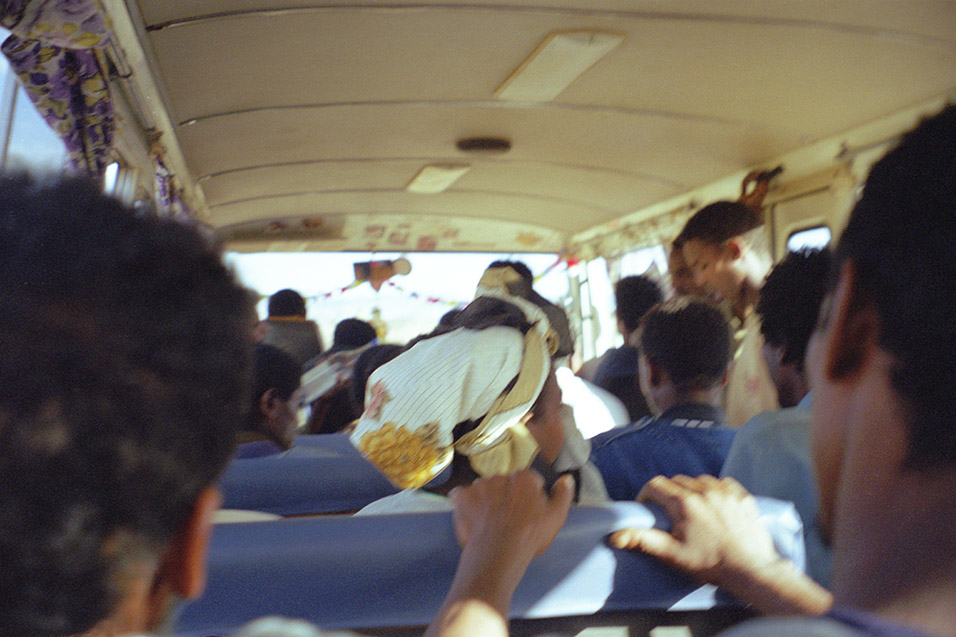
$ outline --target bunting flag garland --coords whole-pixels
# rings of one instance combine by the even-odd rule
[[[456,306],[466,304],[471,301],[471,294],[466,298],[453,300],[435,296],[427,295],[414,291],[410,291],[391,280],[387,280],[382,284],[412,299],[422,301],[429,304]],[[305,297],[307,301],[317,301],[330,299],[335,296],[343,294],[368,282],[367,280],[355,280],[347,285],[325,292],[318,293],[309,297]],[[567,267],[575,266],[579,261],[561,252],[555,261],[532,279],[537,282],[563,264]]]

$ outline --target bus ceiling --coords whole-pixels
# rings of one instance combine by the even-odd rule
[[[716,199],[737,198],[744,175],[756,168],[785,167],[767,193],[767,204],[824,186],[850,194],[832,197],[834,206],[846,206],[871,155],[956,94],[956,12],[951,1],[845,1],[561,0],[557,2],[442,0],[426,3],[365,1],[353,3],[227,0],[100,0],[111,22],[112,91],[119,96],[118,154],[159,153],[171,188],[234,249],[572,252],[586,258],[667,242],[695,208]]]

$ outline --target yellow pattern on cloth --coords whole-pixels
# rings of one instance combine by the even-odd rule
[[[537,445],[521,423],[540,393],[550,369],[550,360],[545,343],[546,320],[526,334],[510,327],[493,327],[478,331],[461,329],[422,341],[375,371],[369,379],[365,411],[351,436],[352,443],[398,487],[416,488],[424,485],[450,464],[454,451],[469,457],[476,472],[482,475],[509,473],[528,466],[537,451]],[[455,441],[453,431],[456,425],[466,421],[479,421],[476,428]]]
[[[379,429],[370,431],[363,435],[358,449],[400,488],[414,488],[426,483],[438,473],[433,471],[436,466],[443,466],[450,462],[452,451],[450,447],[441,448],[441,444],[430,435],[429,425],[422,427],[423,433],[410,431],[404,426],[389,421]]]

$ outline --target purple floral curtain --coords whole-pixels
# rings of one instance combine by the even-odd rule
[[[153,155],[156,189],[156,198],[160,214],[189,223],[195,223],[197,216],[195,212],[182,198],[181,190],[176,187],[174,177],[165,164],[162,151],[158,147],[153,149]]]
[[[108,87],[102,50],[109,42],[109,25],[97,0],[0,0],[0,24],[13,33],[0,47],[39,112],[53,129],[64,141],[74,169],[101,176],[108,164],[114,126],[114,114]]]

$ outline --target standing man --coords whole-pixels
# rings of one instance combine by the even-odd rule
[[[727,387],[726,406],[728,422],[733,427],[739,427],[756,414],[778,408],[776,392],[763,357],[759,320],[754,311],[764,279],[770,269],[771,261],[766,245],[765,231],[760,216],[741,202],[718,201],[702,208],[687,221],[677,241],[698,285],[730,304],[732,313],[739,323],[738,342]]]

